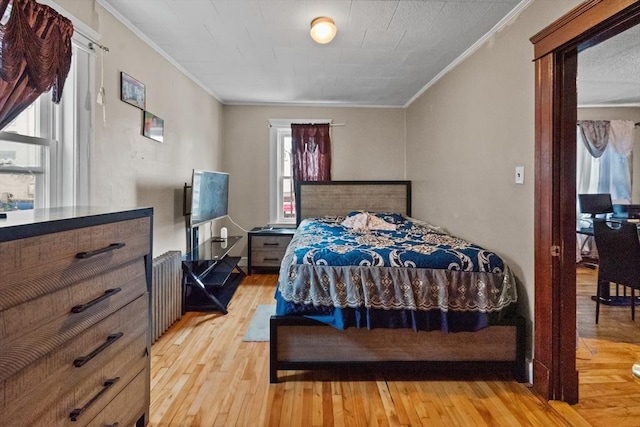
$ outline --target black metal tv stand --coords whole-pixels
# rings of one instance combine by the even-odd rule
[[[241,281],[245,274],[237,265],[241,258],[227,255],[242,237],[238,236],[230,236],[225,239],[219,238],[208,239],[183,256],[182,264],[183,274],[183,313],[187,311],[219,311],[226,315],[227,305],[236,286]]]

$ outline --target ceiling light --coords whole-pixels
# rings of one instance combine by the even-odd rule
[[[320,44],[326,44],[332,41],[335,36],[337,32],[337,29],[334,22],[331,18],[325,17],[319,17],[311,20],[311,28],[310,32],[311,38],[315,41]]]

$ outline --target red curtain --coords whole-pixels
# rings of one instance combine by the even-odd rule
[[[71,62],[71,40],[73,33],[73,26],[70,20],[60,15],[49,6],[42,5],[33,0],[0,0],[0,129],[4,128],[22,111],[43,93],[53,88],[52,99],[56,104],[60,101],[65,80],[69,71]]]
[[[294,181],[331,181],[331,151],[329,131],[331,125],[327,124],[291,124],[292,133],[293,167],[293,175]]]

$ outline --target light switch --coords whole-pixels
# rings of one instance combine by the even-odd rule
[[[524,166],[516,166],[515,169],[515,183],[518,184],[524,184]]]

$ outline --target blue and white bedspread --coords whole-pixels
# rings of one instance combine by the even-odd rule
[[[411,328],[415,330],[474,331],[489,325],[492,320],[517,301],[515,280],[509,268],[498,255],[466,241],[448,234],[441,229],[425,222],[393,213],[380,213],[354,212],[345,217],[328,217],[303,220],[288,247],[281,265],[279,281],[276,293],[276,315],[296,314],[309,316],[341,329],[348,327],[362,327]]]

